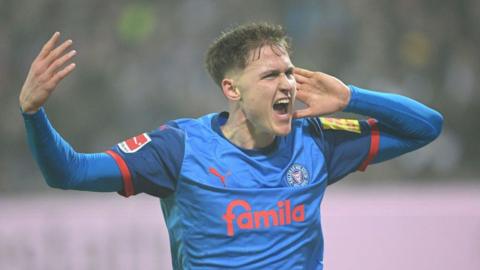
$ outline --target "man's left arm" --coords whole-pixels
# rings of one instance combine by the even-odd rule
[[[376,163],[387,160],[422,147],[437,138],[441,132],[443,121],[442,115],[436,111],[410,98],[395,94],[377,92],[363,89],[353,86],[348,86],[336,78],[325,73],[308,71],[308,70],[296,68],[295,73],[297,84],[297,98],[306,104],[306,108],[295,112],[295,117],[316,117],[341,111],[356,113],[373,118],[368,120],[370,136],[369,141],[363,134],[359,136],[352,134],[340,133],[336,135],[330,134],[325,138],[331,138],[329,143],[331,152],[332,163],[349,163],[332,165],[332,181],[338,180],[356,168],[363,170],[370,163]],[[364,160],[360,165],[356,164],[359,160]]]
[[[367,90],[354,86],[350,86],[351,94],[350,101],[343,111],[355,113],[371,117],[375,119],[369,121],[377,127],[379,139],[378,152],[369,163],[376,163],[390,159],[419,148],[431,142],[438,137],[442,129],[443,119],[442,115],[438,112],[414,100],[404,96],[388,93],[383,93]]]

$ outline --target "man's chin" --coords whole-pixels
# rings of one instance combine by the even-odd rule
[[[272,130],[276,136],[284,136],[288,135],[291,131],[292,121],[292,115],[290,114],[275,114],[274,112],[272,121]]]
[[[291,124],[287,124],[289,125],[284,125],[276,127],[275,127],[274,131],[276,136],[287,136],[291,131]]]

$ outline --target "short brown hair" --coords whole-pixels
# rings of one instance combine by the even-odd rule
[[[266,23],[251,23],[249,24],[241,25],[223,32],[211,45],[207,51],[206,60],[206,66],[209,73],[215,82],[221,87],[221,82],[224,78],[227,72],[237,68],[242,69],[246,67],[248,61],[248,57],[252,49],[260,48],[265,45],[271,45],[290,54],[290,39],[280,25],[274,25]]]

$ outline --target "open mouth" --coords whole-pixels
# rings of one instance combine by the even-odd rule
[[[288,112],[290,101],[290,99],[288,98],[284,98],[277,100],[273,105],[273,110],[279,114],[287,114]]]

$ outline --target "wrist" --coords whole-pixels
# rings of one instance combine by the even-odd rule
[[[19,105],[22,112],[22,113],[29,114],[33,114],[37,112],[40,108],[39,106],[35,106],[32,104],[27,103],[29,102],[22,101],[22,99],[20,96],[19,101]]]
[[[349,86],[345,86],[345,91],[343,91],[343,92],[339,99],[340,101],[340,107],[342,111],[346,109],[349,105],[351,101],[352,91],[350,87]]]
[[[42,107],[36,107],[29,105],[20,104],[20,109],[23,115],[24,114],[29,114],[29,115],[37,113],[40,109]]]
[[[348,96],[348,101],[343,109],[343,111],[347,112],[351,112],[351,111],[355,106],[356,101],[356,97],[358,89],[353,85],[348,84],[350,85],[346,86],[348,87],[349,97]]]
[[[45,115],[45,112],[43,107],[40,107],[36,112],[32,112],[30,113],[24,112],[20,107],[21,114],[23,118],[26,122],[35,121],[40,118],[44,115]]]
[[[344,110],[346,112],[360,114],[370,116],[371,111],[374,110],[383,105],[378,98],[382,93],[358,87],[353,85],[349,85],[351,92],[351,97],[350,101],[348,105]]]

